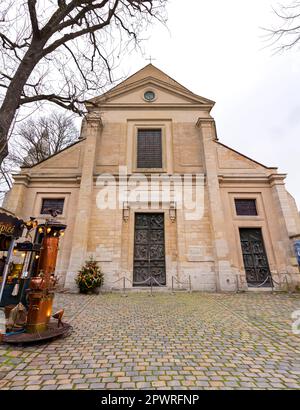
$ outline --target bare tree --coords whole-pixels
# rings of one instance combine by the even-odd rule
[[[23,105],[46,100],[82,115],[84,99],[93,96],[93,91],[100,89],[112,80],[112,71],[115,59],[128,50],[128,45],[131,40],[136,44],[148,23],[154,19],[165,20],[165,5],[168,0],[49,0],[45,2],[34,0],[1,0],[0,5],[0,60],[0,87],[3,91],[3,100],[0,110],[0,166],[8,151],[8,135],[17,111]]]
[[[79,135],[78,130],[75,125],[72,117],[63,112],[53,112],[48,116],[44,116],[37,119],[30,119],[22,123],[16,127],[15,134],[10,146],[10,152],[7,159],[11,167],[24,166],[31,166],[59,152],[77,140]]]
[[[77,141],[79,136],[79,132],[74,122],[74,114],[68,114],[63,111],[54,111],[49,115],[24,121],[14,127],[14,131],[9,139],[9,153],[0,166],[0,206],[7,191],[11,188],[13,183],[12,174],[19,172],[19,168],[23,166],[28,167],[48,158],[52,155],[57,153],[71,144]]]
[[[6,193],[12,186],[13,180],[12,182],[11,175],[11,166],[10,161],[6,160],[1,164],[0,171],[0,207],[2,203]]]
[[[268,33],[268,38],[271,42],[271,46],[276,44],[276,51],[284,51],[292,48],[298,44],[300,40],[300,1],[293,0],[289,5],[280,4],[277,9],[273,8],[273,10],[276,15],[280,20],[280,23],[277,27],[269,29],[265,29]]]

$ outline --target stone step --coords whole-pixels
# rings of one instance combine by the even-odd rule
[[[272,292],[272,287],[248,287],[247,291],[252,292]]]

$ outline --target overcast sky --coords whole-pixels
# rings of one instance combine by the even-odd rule
[[[215,118],[220,141],[268,166],[278,166],[279,172],[288,173],[287,188],[296,199],[300,209],[300,194],[299,173],[300,151],[299,139],[300,131],[300,50],[296,49],[281,55],[274,55],[274,50],[266,48],[265,33],[260,27],[271,27],[278,22],[271,7],[278,5],[278,1],[266,0],[170,0],[168,8],[168,30],[158,24],[151,28],[150,38],[144,44],[147,56],[133,53],[124,61],[120,70],[123,75],[132,74],[150,62],[144,59],[150,54],[156,59],[152,63],[195,93],[216,101],[212,114]],[[289,4],[291,0],[281,0],[282,4]]]

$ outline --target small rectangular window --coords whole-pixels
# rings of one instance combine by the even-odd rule
[[[161,129],[139,129],[137,137],[137,168],[144,169],[148,168],[153,170],[154,168],[161,169],[162,167],[162,133]]]
[[[63,212],[64,202],[64,198],[43,198],[42,201],[41,214],[50,214],[51,209],[52,210],[55,211],[59,214],[62,214]]]
[[[235,199],[236,214],[240,216],[257,216],[256,200],[254,199]]]

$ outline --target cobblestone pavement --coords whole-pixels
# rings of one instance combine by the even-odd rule
[[[146,293],[132,293],[126,299],[117,294],[107,294],[96,296],[57,294],[55,305],[66,309],[65,320],[70,321],[74,328],[72,335],[45,345],[26,347],[10,347],[0,344],[0,388],[17,390],[64,389],[300,389],[300,337],[292,333],[292,312],[300,309],[300,295],[257,293],[228,294],[180,293],[173,296],[168,293],[158,293],[152,298]]]

